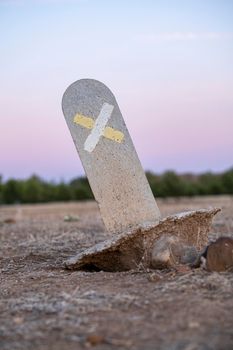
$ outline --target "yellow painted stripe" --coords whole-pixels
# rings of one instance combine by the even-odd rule
[[[122,142],[124,138],[124,134],[121,131],[113,129],[112,127],[105,127],[103,136],[113,141],[120,143]],[[87,117],[81,114],[76,114],[73,119],[74,123],[89,129],[93,129],[95,122],[91,117]]]
[[[104,132],[104,137],[105,137],[109,139],[117,142],[120,143],[122,142],[124,138],[124,134],[120,131],[114,129],[110,127],[105,127]]]
[[[85,115],[80,114],[76,114],[74,118],[74,123],[78,124],[89,129],[92,129],[94,126],[94,120],[92,118],[84,116]]]

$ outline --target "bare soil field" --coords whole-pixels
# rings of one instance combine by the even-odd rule
[[[95,202],[79,202],[75,203],[57,203],[41,205],[0,206],[0,350],[30,349],[111,349],[210,350],[214,349],[233,350],[233,273],[227,272],[222,273],[208,272],[200,268],[196,269],[181,266],[171,270],[137,270],[113,273],[105,272],[69,271],[64,268],[65,259],[109,237],[103,226],[97,206]],[[163,216],[186,210],[221,206],[222,210],[215,219],[208,239],[213,240],[220,236],[233,236],[233,197],[227,196],[214,197],[169,199],[158,200],[158,204]],[[79,221],[64,221],[64,215],[79,216]]]

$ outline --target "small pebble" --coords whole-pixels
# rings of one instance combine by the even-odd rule
[[[96,334],[91,334],[89,335],[88,335],[86,339],[87,343],[88,343],[93,346],[94,346],[104,343],[105,339],[103,336]]]
[[[24,322],[24,318],[22,317],[17,317],[17,316],[13,318],[14,323],[18,325],[20,325]]]
[[[66,215],[65,217],[64,215],[64,221],[67,222],[75,222],[80,220],[81,219],[77,216],[70,215]]]
[[[3,222],[7,224],[12,224],[16,223],[16,220],[12,218],[8,218],[3,221]]]

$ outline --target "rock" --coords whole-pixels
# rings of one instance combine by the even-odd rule
[[[190,246],[186,244],[176,236],[167,234],[160,237],[156,242],[152,251],[151,262],[152,267],[157,269],[173,267],[179,264],[191,264],[195,262],[198,256],[197,250],[194,246]]]
[[[92,334],[88,335],[86,340],[88,344],[90,344],[92,346],[96,346],[104,343],[105,342],[105,338],[101,335],[97,334]]]
[[[12,224],[16,223],[16,220],[12,218],[8,218],[3,221],[3,222],[7,224]]]
[[[64,221],[67,222],[76,222],[80,220],[81,219],[77,216],[70,215],[66,215],[65,217],[64,215]]]
[[[161,236],[155,244],[153,249],[152,252],[151,263],[152,267],[157,269],[170,267],[177,263],[177,260],[175,255],[173,255],[173,251],[172,251],[175,246],[179,245],[180,239],[176,236],[168,235],[164,234],[166,235]]]
[[[174,248],[174,252],[180,256],[180,261],[187,263],[192,260],[191,255],[195,255],[194,245],[197,249],[201,249],[207,244],[209,231],[211,226],[212,219],[221,209],[213,208],[215,209],[205,209],[194,211],[176,214],[163,219],[155,226],[148,228],[141,227],[136,230],[113,235],[113,237],[85,250],[77,255],[68,259],[65,263],[65,267],[69,269],[74,269],[114,271],[124,271],[141,267],[146,268],[153,268],[152,257],[152,253],[156,243],[163,235],[167,235],[168,231],[173,236],[177,237],[180,241],[184,242],[189,252],[178,253],[178,249]],[[165,252],[163,259],[168,259]]]
[[[24,320],[24,318],[22,317],[17,317],[17,316],[13,318],[13,322],[18,325],[19,325],[23,324]]]
[[[158,272],[154,272],[148,276],[148,281],[153,282],[159,282],[163,280],[163,276],[159,273]]]
[[[209,245],[206,250],[204,256],[206,259],[206,269],[209,271],[214,271],[218,272],[223,271],[229,271],[229,270],[233,271],[233,239],[229,237],[220,237],[214,242]]]
[[[196,248],[197,247],[185,245],[184,246],[183,254],[180,257],[180,263],[183,264],[187,264],[191,266],[195,262],[198,257],[198,252]]]

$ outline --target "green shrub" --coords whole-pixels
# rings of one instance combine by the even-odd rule
[[[86,177],[82,177],[76,178],[67,183],[62,181],[58,183],[45,181],[35,175],[26,180],[9,179],[5,183],[0,175],[0,204],[29,203],[35,203],[57,201],[83,200],[94,199],[93,194],[88,181]],[[179,175],[172,171],[167,171],[160,175],[153,174],[152,172],[147,172],[146,175],[153,193],[157,197],[166,197],[170,196],[175,197],[183,196],[206,195],[233,194],[233,168],[221,174],[214,174],[210,172],[198,175],[188,174]]]

